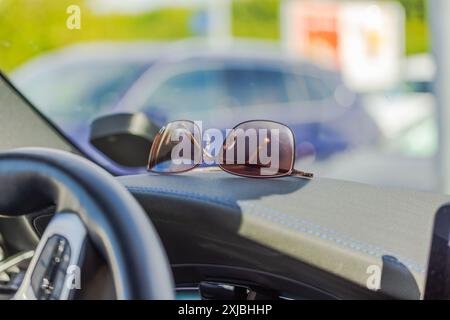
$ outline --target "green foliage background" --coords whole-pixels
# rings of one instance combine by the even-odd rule
[[[426,0],[398,0],[405,7],[406,15],[406,49],[408,54],[426,52],[430,50],[430,45],[429,32],[427,20],[428,11],[427,10],[427,4]]]
[[[73,43],[84,41],[107,40],[165,40],[185,38],[193,35],[190,26],[191,17],[199,9],[188,9],[184,8],[166,9],[131,16],[119,14],[99,16],[92,14],[83,0],[0,0],[0,69],[10,71],[25,61],[38,54]],[[279,4],[281,0],[234,0],[233,7],[233,35],[240,37],[247,37],[271,39],[279,39]],[[407,54],[427,51],[429,47],[425,0],[398,0],[405,6],[407,14],[406,28],[407,32]],[[82,30],[68,30],[65,26],[67,17],[66,8],[72,4],[78,4],[82,10]]]

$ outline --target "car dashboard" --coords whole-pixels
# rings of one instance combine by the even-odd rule
[[[427,267],[435,214],[439,208],[450,200],[448,196],[383,188],[319,178],[311,180],[296,178],[275,179],[266,181],[236,177],[217,172],[204,172],[200,171],[184,175],[164,176],[149,174],[117,178],[135,197],[145,209],[160,234],[172,266],[179,296],[212,297],[257,297],[275,299],[375,299],[379,298],[420,299],[424,297]],[[244,296],[235,292],[248,292]]]

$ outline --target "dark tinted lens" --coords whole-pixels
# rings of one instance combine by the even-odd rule
[[[275,177],[284,176],[290,174],[293,167],[294,155],[294,138],[290,129],[284,125],[268,121],[251,121],[239,125],[232,130],[225,140],[222,152],[221,167],[225,170],[231,173],[243,176],[258,177]]]
[[[175,173],[187,171],[194,168],[201,163],[202,150],[198,141],[200,135],[200,131],[197,125],[189,121],[177,121],[169,123],[156,137],[151,148],[149,159],[148,170],[161,173]]]

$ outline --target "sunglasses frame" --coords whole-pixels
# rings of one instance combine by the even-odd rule
[[[155,145],[156,138],[152,144],[149,155],[149,159],[147,167],[147,171],[150,172],[162,175],[171,175],[181,173],[185,173],[193,170],[199,167],[203,162],[203,157],[204,151],[202,146],[201,148],[200,163],[196,164],[190,168],[188,169],[183,170],[174,172],[162,172],[150,169],[150,165],[151,155],[153,150],[153,146]],[[188,120],[173,120],[175,121],[171,121],[161,128],[159,132],[158,133],[158,137],[161,138],[163,133],[169,124],[179,122],[186,122],[190,123],[199,129],[200,129],[195,123],[194,121]],[[195,143],[195,140],[192,142]]]
[[[311,173],[305,172],[297,170],[294,167],[296,158],[296,154],[295,150],[296,142],[295,136],[291,128],[284,124],[283,123],[271,120],[248,120],[239,123],[231,129],[234,130],[244,124],[255,122],[266,122],[275,124],[280,125],[287,128],[291,134],[293,141],[293,148],[291,166],[290,170],[288,172],[276,175],[259,176],[242,174],[236,173],[228,170],[224,168],[224,164],[218,164],[217,167],[226,172],[233,175],[242,177],[258,179],[264,179],[279,178],[291,176],[306,178],[310,179],[315,176]],[[171,175],[181,173],[185,173],[193,170],[199,167],[203,162],[205,150],[204,150],[203,146],[200,146],[201,152],[200,163],[193,165],[191,168],[179,171],[173,172],[161,172],[150,169],[150,162],[151,156],[156,139],[153,142],[149,155],[149,160],[147,168],[147,171],[158,174],[163,175]],[[189,120],[175,120],[168,123],[187,122],[191,124],[200,129],[193,121]],[[168,125],[161,127],[159,134],[160,135],[163,133],[167,126]],[[194,139],[193,144],[199,144]],[[228,136],[226,136],[224,142],[225,142]]]

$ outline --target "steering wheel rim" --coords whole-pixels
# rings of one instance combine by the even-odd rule
[[[79,219],[89,238],[108,263],[111,271],[117,299],[173,299],[173,281],[168,261],[160,240],[147,215],[130,193],[107,172],[84,158],[63,151],[41,148],[25,148],[0,153],[0,212],[5,212],[11,215],[19,215],[33,212],[53,203],[56,207],[55,217],[73,217],[65,220],[77,224],[74,216]],[[45,243],[41,240],[20,288],[15,298],[32,298],[32,279]],[[61,226],[52,228],[52,223],[57,223],[52,219],[48,228],[64,233]],[[48,240],[49,233],[47,229],[42,239]],[[54,219],[61,224],[63,219]],[[68,234],[66,240],[72,237]]]

